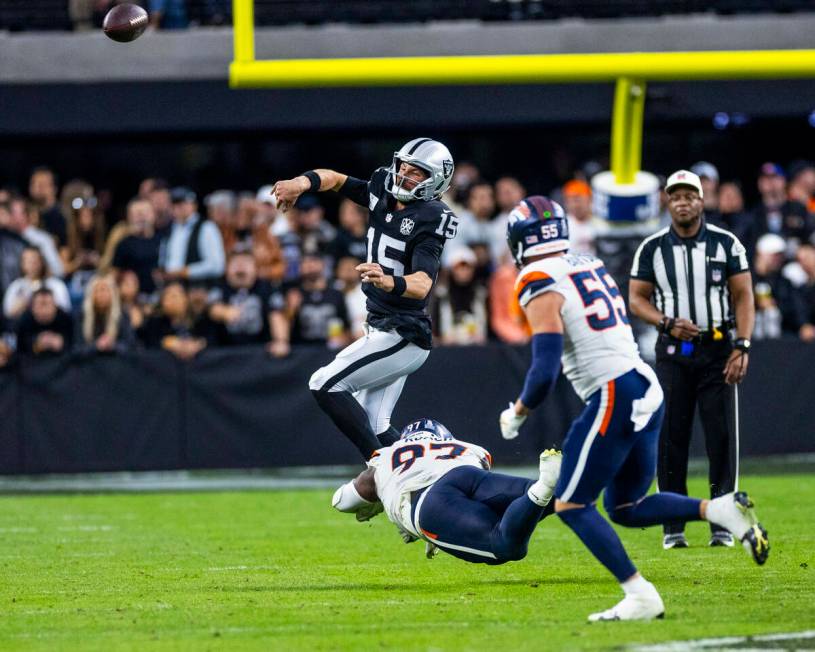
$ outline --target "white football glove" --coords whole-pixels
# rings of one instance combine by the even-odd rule
[[[514,408],[514,404],[510,402],[508,408],[501,412],[499,419],[501,434],[504,439],[509,440],[516,438],[519,434],[519,430],[525,421],[527,417],[526,415],[517,415]]]

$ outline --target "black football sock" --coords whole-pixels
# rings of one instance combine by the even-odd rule
[[[374,451],[382,446],[374,434],[370,426],[368,415],[356,399],[348,391],[331,392],[324,390],[311,390],[320,407],[359,450],[365,461],[369,460]]]
[[[388,429],[377,435],[377,439],[379,440],[381,447],[389,446],[394,443],[400,439],[400,432],[391,425]]]

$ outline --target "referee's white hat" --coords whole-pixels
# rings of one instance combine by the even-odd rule
[[[700,178],[697,174],[687,170],[679,170],[670,175],[665,186],[665,192],[669,193],[676,187],[681,186],[685,186],[693,188],[698,192],[700,198],[703,198],[703,190]]]

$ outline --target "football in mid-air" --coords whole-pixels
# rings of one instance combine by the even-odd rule
[[[118,42],[129,42],[138,38],[145,30],[148,25],[148,14],[142,7],[129,3],[124,3],[113,7],[106,15],[103,22],[103,31],[110,38]]]

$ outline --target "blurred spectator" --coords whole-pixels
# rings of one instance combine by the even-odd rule
[[[32,172],[29,184],[29,196],[40,212],[40,227],[52,235],[56,239],[58,247],[64,246],[67,241],[66,219],[57,202],[57,182],[55,174],[49,167],[37,167]]]
[[[205,282],[194,282],[188,285],[187,293],[192,326],[191,330],[199,337],[204,338],[209,346],[220,346],[226,343],[227,339],[226,330],[223,324],[213,320],[210,314],[211,303],[210,298],[212,290]]]
[[[171,281],[162,290],[157,311],[145,321],[138,334],[147,348],[162,348],[169,351],[181,359],[188,360],[194,357],[207,346],[207,333],[202,333],[195,326],[188,296],[182,284],[177,281]]]
[[[140,183],[138,198],[147,199],[153,206],[156,217],[156,230],[162,237],[169,234],[172,225],[173,217],[169,186],[165,180],[158,178],[147,178]]]
[[[68,290],[63,281],[51,275],[42,253],[36,247],[26,246],[22,251],[19,265],[23,275],[12,282],[8,287],[3,298],[3,312],[6,318],[13,320],[19,318],[29,306],[31,298],[35,291],[43,287],[49,290],[57,306],[66,312],[71,312],[71,303]]]
[[[298,199],[295,205],[298,222],[298,231],[301,241],[300,245],[303,254],[315,254],[323,256],[331,255],[331,246],[337,234],[336,229],[325,220],[325,211],[317,197],[312,194],[303,194]]]
[[[32,294],[30,307],[22,315],[16,328],[17,346],[18,353],[26,355],[35,355],[58,354],[68,351],[73,340],[73,323],[71,318],[66,312],[59,308],[50,289],[41,286]]]
[[[809,213],[815,213],[815,164],[809,161],[798,160],[791,163],[789,167],[789,175],[788,196],[790,200],[799,202],[806,207]]]
[[[178,280],[190,280],[214,283],[223,276],[225,256],[222,237],[216,225],[200,217],[197,211],[197,200],[194,192],[186,188],[179,187],[174,189],[171,194],[173,217],[173,224],[169,235],[162,243],[159,261],[165,281]]]
[[[366,296],[362,290],[360,275],[356,270],[356,266],[366,259],[349,256],[338,258],[335,275],[336,279],[335,286],[344,296],[350,327],[352,339],[357,339],[365,334],[364,325],[367,320]]]
[[[13,281],[20,277],[21,273],[20,263],[23,251],[30,245],[23,238],[9,228],[11,220],[11,208],[9,203],[0,201],[0,293],[4,294]]]
[[[219,227],[223,234],[226,230],[232,228],[233,219],[237,204],[237,199],[235,193],[229,190],[217,190],[206,197],[204,201],[207,211],[207,218]]]
[[[287,345],[289,340],[288,325],[284,313],[285,301],[281,293],[277,291],[267,282],[258,279],[256,263],[250,251],[232,253],[228,261],[225,282],[211,293],[212,306],[209,311],[211,318],[225,326],[225,344],[231,346],[258,344],[267,345],[271,351],[273,340],[275,343],[275,352],[284,355],[288,353]]]
[[[453,253],[450,259],[450,265],[444,281],[438,284],[436,291],[436,304],[437,317],[435,321],[442,344],[455,345],[480,344],[486,342],[488,326],[487,315],[487,290],[476,278],[477,258],[475,253],[467,247],[459,247]]]
[[[255,258],[257,265],[257,276],[269,282],[278,283],[283,279],[286,271],[286,263],[279,241],[271,235],[268,226],[257,221],[257,202],[250,196],[245,196],[239,202],[238,209],[231,226],[222,230],[223,234],[225,252],[230,253],[237,251],[249,251]]]
[[[514,208],[526,195],[525,189],[517,179],[513,177],[506,176],[498,179],[495,184],[495,201],[499,212],[493,221],[493,233],[492,237],[493,245],[493,260],[498,261],[502,258],[506,243],[506,231],[510,213]]]
[[[704,214],[706,219],[716,224],[720,224],[719,207],[719,173],[716,167],[711,163],[704,161],[700,161],[691,166],[690,171],[699,176],[702,186],[703,192]]]
[[[772,233],[782,236],[787,242],[787,253],[792,255],[800,243],[809,241],[813,231],[813,226],[805,206],[796,201],[791,201],[787,198],[785,173],[781,167],[773,163],[766,163],[761,166],[758,182],[758,188],[762,199],[753,212],[754,231],[752,241],[754,242],[765,233]]]
[[[78,324],[78,341],[81,349],[102,352],[125,351],[133,345],[133,334],[128,317],[122,310],[117,287],[112,276],[94,276],[88,283]]]
[[[367,210],[349,199],[343,199],[339,207],[339,229],[333,244],[333,254],[336,261],[346,257],[352,257],[363,261],[367,259]]]
[[[65,272],[65,276],[71,295],[75,302],[81,301],[86,284],[96,272],[105,246],[105,218],[98,205],[92,186],[83,181],[75,180],[64,185],[62,196],[64,213],[67,217],[67,243],[60,250]]]
[[[448,190],[443,197],[443,201],[453,210],[456,215],[460,215],[464,211],[470,189],[473,184],[480,179],[481,175],[479,170],[472,162],[462,161],[456,164],[452,181]]]
[[[140,290],[147,295],[152,294],[156,289],[154,277],[154,272],[158,267],[159,251],[161,242],[160,237],[155,230],[155,212],[151,203],[143,199],[134,199],[129,202],[127,209],[127,219],[128,235],[121,239],[115,249],[111,263],[112,267],[118,271],[132,270],[137,276]]]
[[[83,31],[101,26],[104,16],[109,9],[115,4],[115,0],[69,0],[68,5],[69,15],[75,31]]]
[[[803,310],[802,315],[803,324],[799,330],[799,335],[801,339],[808,342],[815,341],[815,246],[808,244],[803,244],[796,253],[796,261],[789,264],[783,270],[784,276],[791,281],[798,291],[802,301]]]
[[[567,215],[569,230],[569,253],[586,254],[596,255],[596,248],[597,230],[593,222],[592,207],[592,192],[588,182],[574,179],[566,183],[563,187],[563,193],[564,209]]]
[[[508,251],[502,258],[500,264],[494,272],[489,282],[489,288],[490,328],[501,341],[514,344],[522,344],[529,340],[530,334],[523,311],[518,302],[515,286],[518,270]]]
[[[63,265],[52,236],[35,225],[36,208],[21,198],[13,198],[8,206],[8,228],[17,234],[31,245],[39,249],[53,275],[61,278],[64,273]]]
[[[127,315],[131,328],[135,331],[141,328],[144,322],[146,315],[146,311],[141,299],[138,277],[134,271],[126,270],[119,273],[117,285],[122,312]]]
[[[291,337],[292,343],[328,346],[333,349],[340,349],[348,343],[350,325],[344,297],[340,291],[328,286],[325,273],[325,260],[320,256],[312,253],[304,255],[301,264],[301,277],[300,286],[289,291],[286,298],[287,309],[292,321]]]
[[[765,234],[757,241],[753,270],[753,279],[755,291],[756,313],[756,321],[754,332],[754,339],[768,339],[781,337],[782,333],[797,335],[804,322],[800,297],[790,281],[781,274],[784,263],[786,244],[783,238],[775,234]]]
[[[189,21],[186,4],[186,0],[149,0],[148,7],[150,18],[150,25],[155,28],[166,30],[186,29],[189,25]]]
[[[496,208],[493,188],[491,184],[485,181],[477,181],[471,185],[467,200],[467,209],[459,215],[460,223],[457,237],[450,243],[456,246],[444,249],[443,261],[446,267],[452,267],[452,255],[457,248],[464,246],[468,247],[476,254],[478,278],[486,279],[491,271],[494,254],[496,263],[505,245],[503,238],[499,243],[493,241],[494,227],[492,221]]]

